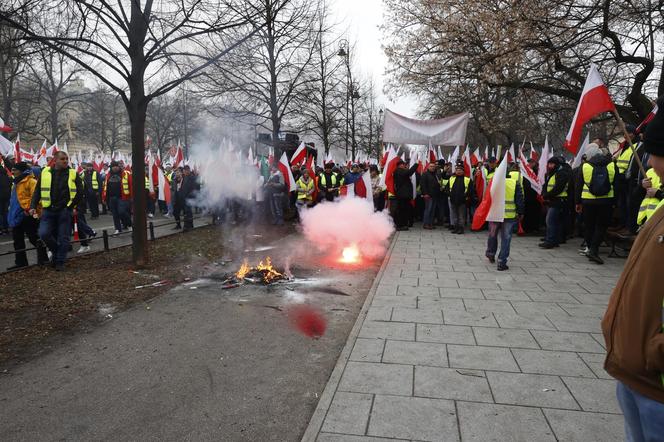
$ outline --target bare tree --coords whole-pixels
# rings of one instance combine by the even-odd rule
[[[215,64],[215,69],[208,72],[200,88],[207,97],[216,101],[217,106],[227,113],[233,114],[238,118],[254,117],[260,126],[272,133],[272,140],[277,141],[284,121],[300,112],[294,105],[299,94],[303,92],[305,85],[312,80],[306,74],[315,51],[316,33],[316,24],[319,1],[299,0],[260,0],[248,5],[252,15],[251,23],[256,32],[255,38],[246,41],[239,51],[235,51],[228,60]]]
[[[262,28],[258,25],[252,29],[246,26],[252,15],[247,13],[247,6],[253,6],[251,2],[236,0],[166,0],[158,2],[151,0],[112,3],[105,0],[92,2],[87,0],[8,0],[0,8],[0,24],[20,31],[26,39],[65,55],[98,79],[121,97],[126,109],[131,129],[133,178],[133,261],[138,266],[146,265],[149,260],[147,242],[144,182],[145,123],[148,106],[151,100],[174,89],[183,82],[199,76],[211,65]],[[23,18],[25,14],[16,14],[15,10],[21,8],[34,16],[47,16],[51,26],[41,27]]]
[[[81,137],[87,140],[97,147],[100,151],[112,154],[119,146],[128,144],[129,140],[127,136],[129,126],[123,104],[119,96],[102,84],[98,84],[83,100],[83,106],[84,118],[78,118],[76,126]]]

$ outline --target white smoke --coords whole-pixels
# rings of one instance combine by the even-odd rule
[[[237,151],[228,145],[215,148],[199,145],[193,150],[191,159],[192,163],[198,165],[201,187],[198,198],[202,206],[209,207],[220,207],[229,199],[239,199],[248,200],[252,198],[252,194],[256,191],[259,172],[256,166],[252,164],[248,164],[246,152]]]
[[[363,198],[347,197],[334,202],[325,202],[300,213],[304,236],[322,251],[340,252],[344,247],[356,246],[362,255],[368,258],[375,258],[381,256],[386,250],[388,238],[394,230],[394,225],[390,216],[385,212],[375,212],[372,202]]]

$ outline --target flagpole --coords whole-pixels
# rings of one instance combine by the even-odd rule
[[[625,141],[629,144],[629,148],[633,151],[633,157],[634,157],[640,170],[642,175],[646,177],[646,171],[642,163],[642,162],[637,153],[632,146],[632,141],[627,130],[623,120],[614,108],[613,113],[617,121],[619,126],[623,133],[625,137]]]

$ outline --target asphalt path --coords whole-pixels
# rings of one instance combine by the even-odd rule
[[[312,253],[312,247],[296,232],[268,240],[261,230],[240,234],[219,229],[226,251],[232,251],[228,261],[212,263],[205,269],[207,277],[175,287],[166,294],[122,312],[109,312],[109,306],[99,313],[110,319],[94,329],[65,338],[50,352],[28,362],[0,371],[0,441],[80,440],[107,440],[174,441],[187,440],[262,441],[295,441],[301,438],[381,263],[376,261],[349,268]],[[295,280],[270,286],[246,285],[226,290],[221,288],[226,275],[235,271],[244,257],[253,263],[271,255],[277,266],[290,268]],[[289,323],[289,313],[294,306],[303,303],[314,306],[326,317],[327,329],[321,339],[312,339],[297,332]]]
[[[104,250],[102,235],[102,230],[107,230],[109,235],[109,248],[115,248],[132,244],[131,231],[127,231],[117,236],[112,236],[115,229],[111,215],[100,215],[98,219],[92,220],[88,212],[86,218],[87,222],[97,233],[97,237],[90,241],[90,251],[85,253],[92,253]],[[0,274],[6,272],[7,268],[14,265],[14,253],[3,255],[3,253],[14,251],[11,234],[0,236]],[[168,218],[161,215],[157,215],[147,221],[153,221],[155,237],[161,237],[172,234],[176,231],[173,218]],[[195,215],[194,224],[197,227],[210,224],[212,220],[211,216],[207,215]],[[27,251],[29,265],[34,265],[37,261],[37,250]],[[72,243],[73,249],[68,256],[76,256],[81,245]],[[26,238],[26,246],[29,248],[33,247]]]

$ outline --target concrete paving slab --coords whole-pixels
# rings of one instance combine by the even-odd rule
[[[517,372],[520,371],[509,349],[493,347],[454,345],[448,345],[448,354],[450,367],[507,371]]]
[[[355,342],[353,349],[350,355],[350,360],[361,362],[380,362],[381,360],[385,344],[385,340],[379,339],[370,339],[358,338]]]
[[[423,342],[430,342],[454,344],[460,344],[475,345],[476,343],[471,327],[466,326],[438,325],[418,324],[416,331],[416,340]]]
[[[493,394],[497,403],[517,405],[571,409],[578,410],[579,406],[559,377],[546,375],[495,372],[487,371],[487,377]]]
[[[458,402],[457,406],[459,417],[461,437],[464,442],[483,442],[526,441],[550,442],[557,441],[541,410],[537,408],[464,402]]]
[[[528,373],[546,374],[562,376],[594,377],[594,375],[580,357],[576,353],[555,351],[519,349],[513,349],[512,352],[523,372]]]
[[[549,350],[570,351],[596,353],[602,352],[604,350],[591,335],[586,333],[566,332],[533,330],[532,334],[540,345],[542,349]]]
[[[414,365],[437,366],[448,367],[447,349],[445,344],[421,342],[399,341],[394,341],[388,340],[386,343],[384,353],[382,358],[382,362],[387,363],[392,363]]]
[[[422,441],[458,441],[457,417],[454,402],[440,399],[398,397],[377,395],[375,399],[368,430],[369,435],[401,438]]]
[[[413,367],[405,365],[386,364],[357,362],[349,361],[339,383],[339,391],[367,393],[404,395],[408,396],[412,395]]]
[[[619,414],[621,411],[616,398],[616,380],[594,379],[590,379],[567,377],[562,377],[563,380],[584,411],[611,413]]]
[[[373,400],[373,395],[369,394],[339,392],[335,395],[322,428],[323,433],[324,432],[364,435],[365,433]]]
[[[473,331],[478,345],[489,346],[506,347],[525,348],[540,349],[540,347],[529,330],[509,329],[482,327],[474,327]]]
[[[366,338],[392,339],[405,340],[415,340],[415,323],[409,323],[382,322],[374,321],[366,321],[360,330],[359,337]]]
[[[481,312],[469,312],[443,308],[443,316],[445,324],[454,325],[479,326],[494,327],[498,326],[493,314]]]
[[[624,441],[624,425],[623,416],[617,415],[582,412],[578,411],[556,410],[545,409],[544,413],[558,440],[562,442],[586,442],[590,441],[613,442],[620,442]]]
[[[442,309],[416,309],[412,308],[396,307],[391,321],[402,322],[429,323],[432,324],[443,324],[443,320]]]
[[[414,395],[424,397],[474,401],[483,402],[493,402],[493,398],[484,372],[477,370],[461,369],[415,366]]]

